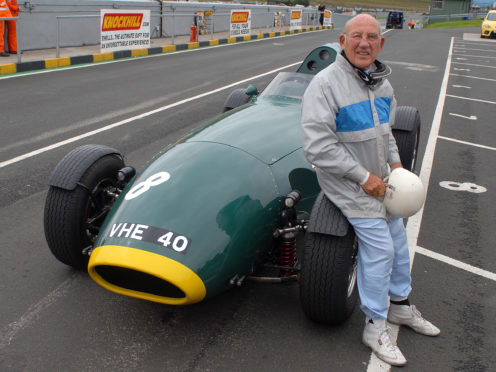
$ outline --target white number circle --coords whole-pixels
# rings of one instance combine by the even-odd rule
[[[482,193],[488,191],[485,187],[471,183],[465,182],[463,183],[451,181],[443,181],[439,183],[441,187],[447,188],[447,189],[455,191],[465,191],[473,193]]]
[[[125,200],[131,200],[135,198],[148,191],[152,187],[162,184],[170,179],[170,174],[167,172],[159,172],[149,177],[145,180],[133,186],[125,196]]]

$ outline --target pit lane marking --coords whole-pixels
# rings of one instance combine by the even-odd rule
[[[496,147],[493,147],[479,144],[466,141],[464,141],[448,137],[442,136],[438,136],[439,139],[441,139],[449,141],[467,145],[489,150],[496,151]]]
[[[434,155],[440,128],[448,84],[450,73],[453,47],[455,40],[452,36],[448,53],[443,79],[441,84],[439,96],[434,115],[425,151],[419,176],[425,186],[426,195],[428,190],[431,171],[433,166]],[[410,270],[412,269],[419,235],[420,231],[420,227],[425,206],[422,206],[419,212],[409,218],[406,228],[410,257]],[[368,364],[367,372],[383,372],[390,371],[391,366],[377,358],[374,353],[371,353],[371,357]],[[391,338],[394,344],[397,342],[398,326],[391,324],[392,333]]]
[[[267,76],[288,68],[299,65],[304,61],[297,61],[297,62],[287,65],[256,75],[247,78],[194,96],[181,100],[135,116],[116,122],[89,132],[84,133],[36,150],[30,152],[2,162],[0,162],[0,168],[13,164],[55,149],[105,131],[131,123],[144,118],[170,109],[184,104],[225,90],[261,77]]]
[[[462,118],[470,120],[477,120],[477,116],[474,115],[468,116],[463,115],[454,113],[449,113],[449,115]],[[467,86],[466,88],[468,88]]]
[[[472,66],[478,67],[489,68],[494,68],[492,69],[496,68],[496,66],[492,66],[486,65],[477,64],[461,62],[453,62],[451,63],[456,63],[456,64]]]
[[[489,58],[496,59],[496,57],[491,56],[475,55],[460,54],[456,53],[459,55],[464,57],[481,58]],[[467,59],[458,57],[454,59],[463,60],[469,60]]]
[[[71,292],[71,286],[75,280],[84,274],[76,273],[63,282],[54,290],[31,307],[17,320],[7,325],[1,330],[0,339],[0,350],[8,346],[19,332],[28,327],[38,319],[40,313],[45,310],[60,298],[65,296]]]
[[[467,100],[479,102],[492,104],[496,104],[496,102],[495,101],[491,101],[478,99],[467,97],[458,96],[449,94],[446,94],[446,97],[450,97],[454,98]]]
[[[474,76],[458,74],[454,73],[453,73],[449,75],[454,76],[469,78],[475,79],[488,81],[492,81],[496,82],[496,79],[487,78]]]
[[[458,268],[471,273],[491,280],[496,282],[496,273],[491,272],[465,263],[463,262],[449,257],[426,249],[419,246],[417,246],[413,249],[418,253],[436,260]]]
[[[389,60],[385,60],[384,63],[391,65],[398,65],[405,66],[406,69],[410,69],[418,71],[423,71],[436,72],[440,69],[436,66],[425,64],[413,63],[409,62],[395,61]]]
[[[426,187],[426,194],[428,189],[431,171],[433,166],[434,155],[437,142],[439,138],[443,139],[493,150],[496,150],[496,148],[475,144],[464,141],[456,140],[441,136],[439,136],[439,133],[446,96],[450,96],[446,94],[449,80],[451,65],[451,61],[453,53],[454,37],[452,37],[446,63],[445,71],[436,108],[433,119],[419,176]],[[413,266],[415,252],[451,265],[477,275],[496,281],[496,274],[467,264],[421,247],[417,245],[424,208],[424,205],[419,212],[413,216],[409,218],[406,228],[409,248],[410,249],[411,269]],[[373,352],[368,365],[367,372],[381,372],[390,371],[391,366],[377,358]],[[399,330],[398,325],[390,325],[392,332],[392,341],[396,343]],[[469,99],[463,97],[451,96],[455,98]],[[463,75],[451,74],[457,76],[465,76]],[[481,100],[470,99],[476,101]],[[489,101],[487,103],[494,103]]]
[[[468,48],[454,47],[454,49],[459,50],[457,49],[468,50],[482,51],[487,52],[496,52],[496,51],[493,51],[485,49],[480,49]]]

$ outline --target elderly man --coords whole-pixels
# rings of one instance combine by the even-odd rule
[[[358,287],[362,310],[367,316],[362,340],[378,357],[392,365],[405,365],[406,359],[391,338],[390,331],[386,321],[409,326],[418,333],[436,337],[441,331],[422,317],[408,299],[411,288],[410,263],[407,238],[402,219],[388,216],[383,203],[386,187],[383,180],[394,169],[401,166],[398,149],[390,128],[395,116],[396,102],[392,88],[386,78],[390,73],[390,68],[375,59],[385,44],[379,23],[371,15],[361,14],[348,21],[340,37],[341,53],[331,65],[316,75],[305,92],[302,108],[302,126],[303,146],[307,159],[315,166],[320,185],[326,195],[345,215],[353,227],[359,242],[357,267]]]

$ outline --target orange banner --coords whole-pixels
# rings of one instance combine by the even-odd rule
[[[247,23],[249,18],[249,12],[233,12],[231,16],[231,23]]]
[[[136,30],[140,29],[143,17],[143,14],[138,13],[134,14],[125,13],[123,14],[105,14],[102,24],[102,31],[107,31],[130,30]]]

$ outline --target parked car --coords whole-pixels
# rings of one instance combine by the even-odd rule
[[[343,215],[321,192],[313,167],[307,161],[302,150],[300,128],[301,98],[313,76],[335,60],[339,45],[326,45],[314,49],[296,72],[280,72],[260,95],[254,86],[234,90],[225,101],[221,116],[156,155],[139,174],[124,162],[124,157],[118,150],[102,145],[84,145],[69,152],[59,163],[50,176],[44,215],[45,234],[50,250],[58,260],[72,267],[87,270],[94,281],[110,291],[129,296],[171,305],[188,305],[210,298],[249,279],[265,282],[282,282],[299,279],[301,304],[308,317],[319,322],[340,323],[350,316],[357,300],[356,273],[357,242],[353,229]],[[414,107],[398,107],[393,129],[404,167],[411,170],[415,167],[420,128],[419,113]],[[296,236],[304,232],[304,246],[296,250]]]
[[[481,38],[496,38],[496,10],[490,10],[487,14],[483,20],[481,27]]]
[[[386,29],[401,29],[403,28],[404,18],[403,12],[395,11],[390,11],[387,18],[386,25]]]

